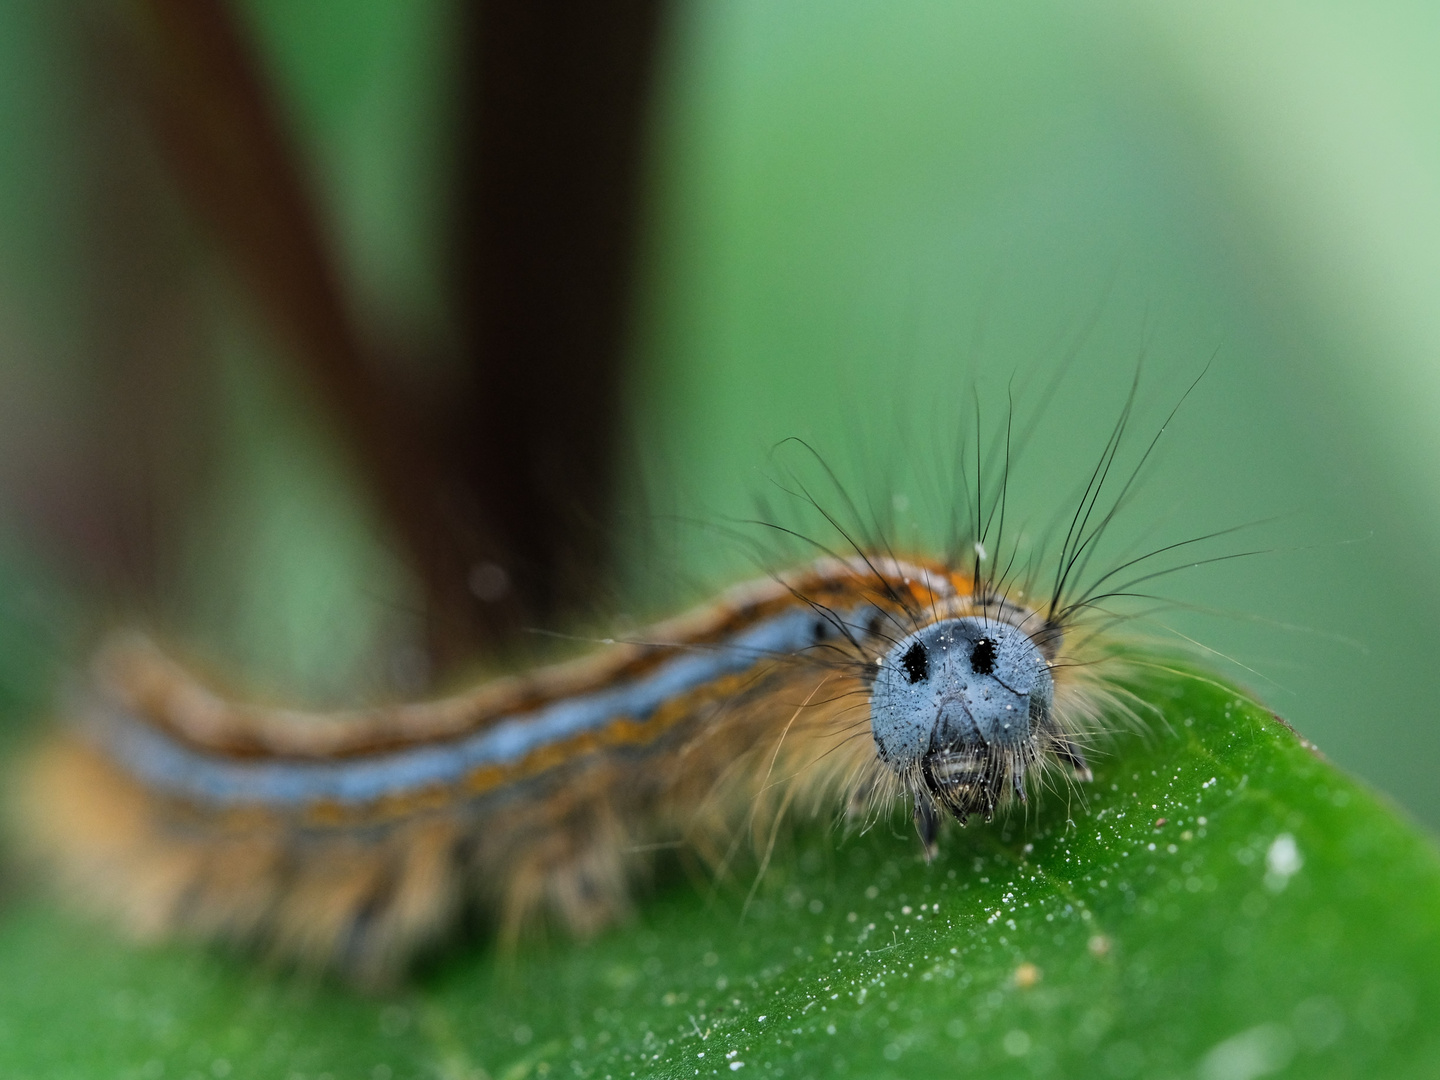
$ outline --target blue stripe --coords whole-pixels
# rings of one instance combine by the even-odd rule
[[[321,800],[360,805],[425,787],[454,785],[479,766],[513,764],[540,747],[606,726],[622,715],[644,722],[666,701],[721,677],[746,670],[761,658],[798,653],[812,644],[816,616],[805,609],[791,609],[754,625],[729,642],[676,655],[639,680],[550,704],[533,712],[501,720],[484,730],[456,742],[334,762],[242,761],[214,757],[183,744],[126,712],[112,709],[103,719],[98,734],[121,764],[149,786],[183,797],[222,806],[263,804],[293,808]],[[845,621],[859,624],[862,620],[854,612]]]

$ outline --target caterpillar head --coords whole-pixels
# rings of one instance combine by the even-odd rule
[[[1055,690],[1048,657],[1034,638],[1016,625],[982,615],[942,619],[898,641],[881,660],[871,690],[871,729],[880,758],[907,784],[915,798],[917,823],[928,852],[932,850],[939,820],[936,807],[947,810],[963,824],[971,813],[991,817],[1008,782],[1023,799],[1025,769],[1055,737],[1051,715]]]

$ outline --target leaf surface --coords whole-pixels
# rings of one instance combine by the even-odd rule
[[[588,944],[535,943],[507,960],[482,943],[460,946],[407,990],[382,1000],[259,970],[246,961],[186,947],[134,947],[28,893],[11,900],[0,927],[0,1075],[36,1076],[369,1078],[583,1076],[1067,1076],[1247,1078],[1440,1075],[1440,860],[1431,841],[1374,794],[1342,775],[1264,708],[1210,679],[1166,671],[1136,690],[1167,718],[1148,736],[1121,737],[1081,793],[1053,792],[1024,814],[943,834],[939,858],[927,865],[902,821],[853,836],[812,828],[788,841],[747,903],[753,867],[718,885],[672,873],[641,906],[636,922]]]

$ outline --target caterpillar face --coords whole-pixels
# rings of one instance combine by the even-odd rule
[[[871,728],[879,756],[911,789],[915,796],[917,821],[929,847],[936,825],[934,807],[943,807],[962,823],[974,812],[990,818],[1007,782],[1024,798],[1024,773],[1056,735],[1052,714],[1055,690],[1048,660],[1037,641],[1016,625],[980,615],[943,619],[898,641],[882,659],[871,692]]]

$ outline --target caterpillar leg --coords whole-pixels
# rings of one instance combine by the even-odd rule
[[[521,831],[501,906],[501,940],[513,945],[526,928],[547,918],[556,921],[577,937],[588,937],[624,919],[631,913],[630,884],[635,875],[634,858],[626,853],[633,846],[617,819],[601,806],[591,806],[568,813],[561,827]]]

